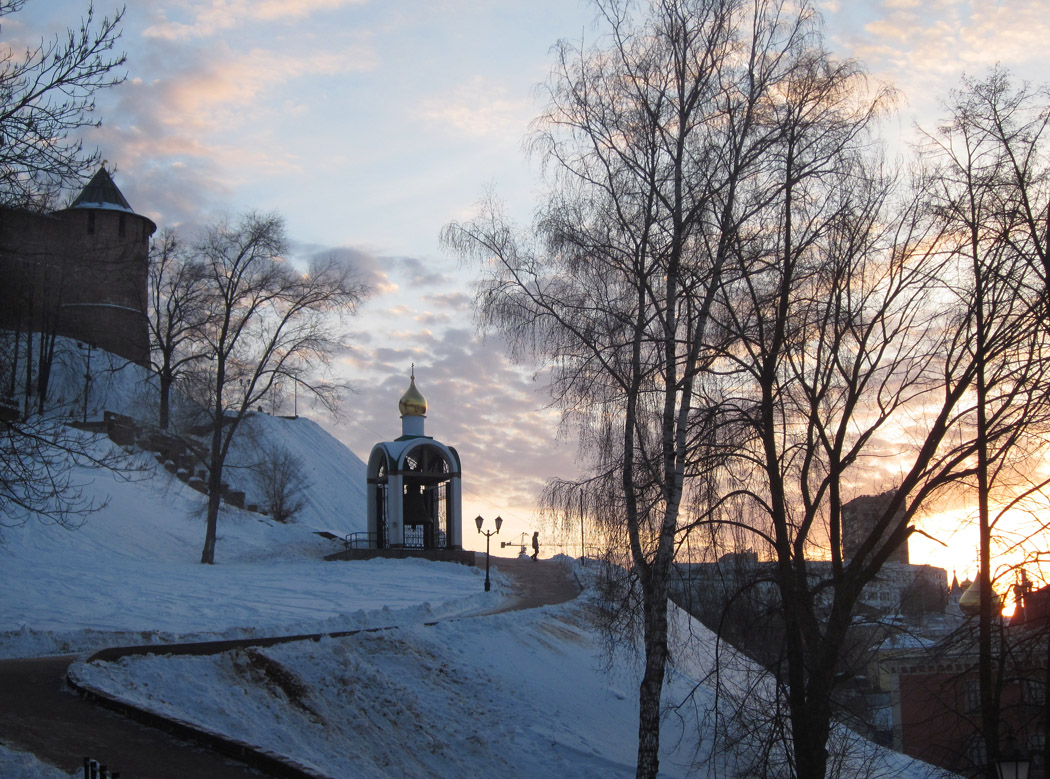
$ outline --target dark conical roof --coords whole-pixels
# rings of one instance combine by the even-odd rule
[[[102,166],[70,206],[71,209],[78,208],[87,208],[121,210],[130,213],[135,213],[130,205],[118,188],[106,169]]]

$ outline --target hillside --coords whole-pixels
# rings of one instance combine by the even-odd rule
[[[108,503],[75,531],[33,521],[6,531],[0,554],[0,657],[86,652],[104,646],[385,627],[382,632],[197,658],[155,655],[76,667],[80,677],[119,696],[277,752],[330,776],[385,777],[633,777],[639,674],[637,655],[628,650],[611,658],[593,618],[594,587],[570,604],[481,617],[506,599],[508,584],[497,576],[492,593],[484,593],[478,568],[422,561],[323,562],[322,556],[337,545],[316,534],[316,529],[348,532],[362,526],[362,463],[308,419],[285,420],[256,415],[238,458],[258,447],[278,442],[300,457],[313,483],[309,505],[295,523],[279,524],[257,513],[223,507],[215,566],[198,564],[203,537],[202,496],[140,452],[131,457],[140,470],[127,475],[83,469],[75,474],[86,492]],[[667,684],[666,700],[681,707],[668,711],[663,737],[662,776],[732,776],[755,748],[746,739],[712,751],[714,638],[702,625],[675,610],[675,668]],[[929,777],[928,767],[857,741],[842,776]],[[71,777],[76,766],[49,767],[9,746],[0,745],[0,774],[24,777]],[[722,695],[762,675],[738,657],[723,679]],[[107,404],[120,401],[125,411],[140,386],[115,380]],[[285,670],[293,685],[277,685],[257,668],[258,657]],[[593,562],[574,571],[585,584],[596,568]],[[114,445],[102,437],[91,443],[101,451]],[[118,771],[120,754],[102,755]]]

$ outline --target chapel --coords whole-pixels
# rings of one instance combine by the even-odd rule
[[[424,434],[424,424],[428,407],[426,399],[415,386],[414,365],[410,374],[410,385],[398,403],[402,424],[401,435],[392,441],[378,443],[373,447],[367,466],[368,538],[374,549],[462,550],[462,519],[461,462],[456,450]]]

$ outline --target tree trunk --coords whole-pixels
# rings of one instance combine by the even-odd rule
[[[220,402],[217,406],[218,412],[213,418],[213,428],[209,464],[207,521],[205,542],[202,552],[201,563],[206,564],[213,564],[217,530],[217,520],[221,499],[221,493],[223,458],[222,454],[223,416]]]
[[[159,374],[159,425],[162,430],[167,430],[169,426],[170,410],[170,391],[173,381],[170,371],[162,370]]]
[[[666,583],[652,582],[643,585],[644,617],[645,669],[639,689],[639,733],[636,778],[641,779],[654,779],[658,774],[662,688],[668,656]],[[659,589],[664,591],[664,597],[657,597]],[[663,578],[658,574],[650,574],[657,579]]]
[[[30,309],[30,315],[26,332],[26,369],[24,381],[23,417],[27,419],[30,415],[33,381],[32,375],[33,369],[33,348],[32,309]]]

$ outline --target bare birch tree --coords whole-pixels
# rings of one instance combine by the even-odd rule
[[[994,777],[993,759],[998,754],[1000,737],[997,665],[994,650],[992,541],[1003,510],[1041,491],[1047,484],[1027,463],[1045,446],[1046,409],[1037,394],[1046,388],[1042,371],[1048,318],[1046,306],[1050,266],[1047,231],[1050,217],[1050,163],[1045,156],[1044,141],[1050,119],[1047,97],[1025,87],[1014,91],[1006,73],[996,69],[984,81],[965,79],[963,88],[952,93],[946,105],[948,115],[936,133],[928,135],[929,198],[945,233],[945,247],[960,264],[966,292],[967,327],[976,363],[975,391],[976,465],[972,486],[978,508],[980,612],[977,646],[980,695],[980,727],[986,764],[977,768]],[[1005,417],[1025,416],[1025,424],[1014,427],[1005,447],[992,434]],[[1013,352],[1001,350],[1004,322],[1011,328],[1008,338],[1023,337]],[[1002,374],[1004,363],[1012,369],[1006,393],[988,377]],[[1018,403],[1017,387],[1026,387],[1033,396],[1027,403]],[[1029,381],[1036,375],[1043,383]]]
[[[785,746],[794,776],[823,778],[833,765],[828,750],[843,680],[849,679],[848,636],[860,593],[914,530],[913,520],[924,505],[953,486],[978,477],[983,463],[1000,461],[1047,421],[1045,339],[1033,330],[1028,306],[1018,302],[1016,276],[1001,265],[995,282],[983,271],[975,285],[971,266],[960,265],[949,229],[925,208],[923,192],[898,204],[890,182],[867,156],[866,107],[856,114],[846,86],[821,67],[782,95],[776,110],[785,129],[772,169],[783,182],[776,200],[751,233],[757,238],[741,246],[739,276],[728,286],[723,310],[727,328],[739,336],[725,362],[740,372],[736,415],[754,431],[734,468],[741,495],[766,519],[757,528],[769,539],[784,628],[783,662],[777,676],[790,718],[790,744]],[[888,495],[850,558],[842,553],[843,504],[852,496],[873,490]],[[830,567],[816,563],[830,553]]]
[[[517,235],[495,202],[483,203],[481,216],[471,223],[448,225],[443,236],[450,248],[481,261],[485,273],[476,304],[481,323],[507,335],[516,357],[536,357],[552,368],[554,398],[580,432],[580,451],[590,476],[574,489],[556,488],[547,495],[573,509],[584,491],[592,514],[603,519],[606,537],[618,539],[631,575],[624,612],[637,615],[644,646],[644,673],[639,690],[640,713],[637,776],[651,777],[657,774],[662,687],[669,655],[667,602],[670,570],[683,517],[683,497],[717,468],[731,439],[719,425],[719,389],[709,370],[726,348],[727,331],[713,323],[712,312],[751,223],[784,187],[769,175],[768,159],[784,130],[769,113],[801,62],[823,61],[812,8],[777,2],[753,4],[734,0],[657,0],[650,3],[609,1],[596,4],[605,33],[595,46],[559,44],[557,63],[548,82],[549,110],[539,119],[533,149],[547,165],[550,193],[529,233]]]

